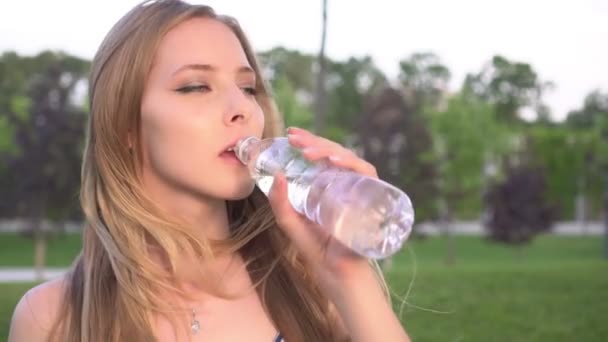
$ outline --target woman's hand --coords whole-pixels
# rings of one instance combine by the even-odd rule
[[[287,195],[287,185],[283,174],[277,174],[274,183],[269,195],[270,202],[278,224],[288,236],[314,269],[323,286],[338,287],[345,286],[344,282],[354,281],[358,276],[360,272],[369,272],[370,268],[367,260],[351,251],[342,245],[327,231],[295,211],[290,204]],[[360,158],[356,154],[337,143],[315,135],[305,130],[291,127],[288,131],[288,139],[291,145],[302,150],[304,157],[311,161],[327,159],[335,166],[350,170],[363,175],[377,178],[377,173],[374,166]]]
[[[283,174],[278,174],[275,178],[269,197],[278,224],[292,241],[313,269],[321,287],[337,309],[339,325],[351,341],[410,341],[388,302],[378,280],[366,258],[356,254],[342,245],[328,232],[295,211],[290,204],[287,195],[287,184]],[[377,172],[373,166],[357,156],[351,151],[334,142],[315,135],[303,129],[290,128],[288,132],[290,144],[302,149],[304,156],[311,161],[327,158],[334,165],[364,175],[377,178]]]

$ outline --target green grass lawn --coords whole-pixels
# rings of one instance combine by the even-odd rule
[[[395,258],[394,267],[386,273],[389,285],[396,294],[403,296],[411,285],[411,290],[405,301],[394,298],[395,310],[403,309],[401,319],[414,341],[602,341],[608,340],[608,325],[605,321],[608,313],[608,261],[601,259],[602,239],[590,237],[566,237],[542,236],[532,244],[518,251],[488,243],[476,237],[456,237],[456,263],[448,266],[444,263],[445,239],[439,238],[411,242],[406,249]],[[0,235],[0,266],[15,265],[26,266],[32,264],[32,249],[28,240]],[[6,336],[11,313],[18,299],[32,284],[0,285],[0,341]],[[69,236],[63,239],[55,239],[49,250],[49,259],[54,266],[67,266],[78,252],[79,236]],[[416,278],[412,277],[416,268]]]
[[[31,267],[34,263],[34,245],[33,240],[16,234],[0,233],[0,267]],[[47,260],[47,265],[51,267],[64,267],[70,265],[72,261],[77,255],[81,246],[81,236],[77,234],[63,234],[51,238],[48,243]]]
[[[389,283],[399,295],[403,295],[412,281],[413,267],[417,266],[417,274],[403,308],[401,319],[415,341],[604,341],[608,339],[608,326],[606,319],[608,312],[608,261],[601,259],[602,240],[591,238],[541,237],[532,245],[518,252],[511,249],[487,243],[475,238],[457,238],[457,259],[455,265],[447,266],[443,261],[445,241],[441,239],[417,242],[410,247],[418,257],[416,263],[408,253],[400,255],[388,277]],[[396,309],[404,301],[395,300]]]

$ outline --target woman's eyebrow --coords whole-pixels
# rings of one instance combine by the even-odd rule
[[[212,65],[208,64],[186,64],[181,66],[171,74],[174,75],[185,70],[197,70],[214,72],[218,70],[218,68]],[[236,69],[236,74],[255,74],[254,70],[248,66],[241,66]]]

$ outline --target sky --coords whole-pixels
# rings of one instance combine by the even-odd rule
[[[444,0],[328,0],[328,31],[326,52],[330,58],[341,60],[354,56],[370,55],[378,66],[391,78],[396,78],[398,71],[398,61],[415,52],[435,52],[452,72],[451,90],[458,90],[466,73],[476,72],[496,54],[500,54],[511,60],[530,63],[543,80],[555,82],[556,87],[544,97],[552,110],[555,119],[563,119],[569,110],[580,108],[587,93],[598,88],[608,92],[608,0],[460,0],[456,1]],[[128,0],[89,1],[85,0],[23,1],[0,0],[0,51],[15,50],[21,54],[31,55],[45,49],[61,50],[81,57],[92,58],[102,39],[115,22],[140,1]],[[230,15],[238,19],[258,52],[279,45],[309,53],[317,53],[320,47],[321,27],[321,0],[191,0],[190,3],[210,4],[218,13]]]

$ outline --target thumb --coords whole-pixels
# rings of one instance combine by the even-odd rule
[[[327,242],[329,235],[315,223],[311,222],[304,216],[298,213],[291,205],[288,196],[286,177],[281,172],[275,175],[273,183],[269,193],[269,201],[275,216],[276,221],[279,226],[295,244],[299,250],[305,252],[310,259],[317,260],[322,256],[322,251]]]
[[[282,206],[282,202],[287,199],[287,186],[284,174],[282,172],[278,172],[274,174],[272,185],[269,190],[268,197],[270,203],[273,209],[278,208]]]
[[[299,215],[293,208],[289,202],[287,182],[283,172],[279,172],[274,175],[274,179],[268,195],[269,201],[278,224],[283,228],[288,227],[303,219]]]

